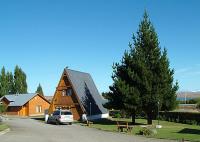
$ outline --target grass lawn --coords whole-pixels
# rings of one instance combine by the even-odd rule
[[[160,121],[160,124],[164,127],[160,129],[157,129],[157,134],[153,136],[149,136],[151,137],[163,139],[170,139],[179,140],[183,138],[185,139],[183,140],[195,141],[200,142],[200,126],[184,124],[177,123],[164,121]],[[94,122],[94,124],[90,127],[96,128],[102,130],[108,131],[112,131],[117,132],[116,120],[117,121],[126,121],[131,122],[131,120],[129,119],[110,119],[112,120],[107,120]],[[136,122],[137,123],[133,129],[131,134],[136,135],[137,135],[140,130],[142,129],[141,126],[142,125],[146,125],[146,120],[144,119],[137,119]],[[151,127],[155,128],[156,123],[157,125],[157,120],[156,120],[154,121],[153,122],[153,126]]]
[[[8,128],[9,127],[5,124],[0,124],[0,131],[2,131]]]

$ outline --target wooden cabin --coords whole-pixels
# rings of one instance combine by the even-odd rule
[[[97,119],[105,117],[108,117],[108,113],[106,109],[103,107],[102,102],[103,104],[103,99],[100,95],[94,83],[90,74],[82,72],[72,70],[65,68],[59,82],[57,87],[53,98],[49,109],[49,114],[50,114],[57,109],[70,109],[73,115],[75,120],[80,120],[82,116],[82,114],[86,114],[89,118],[93,119]]]
[[[6,106],[6,110],[5,114],[9,115],[26,116],[32,116],[43,115],[45,110],[46,110],[49,108],[50,104],[45,98],[37,93],[32,93],[34,94],[17,94],[7,95],[3,96],[0,100],[2,104]]]

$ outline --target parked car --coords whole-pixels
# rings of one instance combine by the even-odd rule
[[[47,123],[54,123],[58,125],[61,124],[67,124],[71,125],[73,121],[73,113],[72,115],[71,111],[67,110],[57,110],[52,113],[54,114],[51,114],[48,118]]]

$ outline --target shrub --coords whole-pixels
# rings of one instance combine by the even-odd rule
[[[157,134],[157,133],[156,129],[152,129],[145,127],[143,128],[139,131],[139,133],[140,135],[149,136]]]
[[[1,115],[0,118],[0,125],[3,121],[3,119]]]
[[[6,106],[1,104],[0,105],[0,114],[6,111]]]
[[[195,124],[200,125],[200,113],[184,112],[160,112],[161,119],[167,121],[180,123],[191,124]]]
[[[199,109],[200,109],[200,102],[198,102],[196,108]]]
[[[120,113],[116,113],[114,116],[114,118],[121,118],[121,114]]]

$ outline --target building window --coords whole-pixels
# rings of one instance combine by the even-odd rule
[[[71,96],[72,94],[72,88],[69,88],[65,90],[62,90],[62,96]]]
[[[41,114],[42,110],[42,106],[39,107],[39,111]]]
[[[42,106],[36,106],[36,113],[41,113],[42,111]]]
[[[67,91],[66,95],[69,96],[73,95],[72,94],[72,88],[68,88]]]
[[[66,94],[66,90],[63,90],[62,92],[62,96],[65,96]]]

